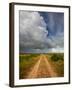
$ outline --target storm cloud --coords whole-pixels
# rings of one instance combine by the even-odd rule
[[[31,52],[36,53],[34,52],[38,53],[40,52],[41,54],[41,52],[45,53],[46,51],[46,53],[50,51],[52,52],[53,51],[63,51],[64,45],[64,36],[63,32],[64,34],[63,27],[63,22],[61,22],[61,18],[58,18],[64,15],[56,14],[55,17],[52,13],[50,16],[50,13],[42,12],[43,13],[39,12],[25,11],[20,10],[19,13],[19,30],[20,28],[19,33],[19,41],[20,53],[29,52],[29,53]],[[54,18],[57,17],[56,19]]]

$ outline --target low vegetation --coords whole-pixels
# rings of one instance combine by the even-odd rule
[[[47,55],[48,58],[52,66],[54,67],[55,71],[55,73],[56,71],[59,77],[63,77],[64,75],[64,53],[51,53]]]
[[[19,74],[20,72],[19,78],[22,79],[26,78],[28,72],[29,72],[32,67],[33,66],[34,66],[37,61],[36,58],[38,55],[36,54],[22,54],[24,55],[20,55],[19,58]]]
[[[51,56],[51,60],[56,61],[60,60],[64,60],[64,55],[61,53],[56,54],[58,53],[56,53]]]
[[[19,57],[19,75],[20,73],[19,77],[20,79],[24,79],[27,78],[28,73],[32,70],[33,67],[36,63],[38,59],[39,61],[40,54],[20,54]],[[46,56],[52,67],[54,67],[55,72],[58,74],[58,77],[63,77],[64,75],[64,53],[49,53],[47,54],[43,54]]]

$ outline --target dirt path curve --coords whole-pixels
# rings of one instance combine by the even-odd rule
[[[38,61],[37,62],[33,68],[32,71],[30,71],[27,77],[28,78],[38,78],[51,77],[56,77],[57,75],[57,74],[54,70],[53,68],[55,67],[52,67],[47,58],[45,55],[41,54]]]

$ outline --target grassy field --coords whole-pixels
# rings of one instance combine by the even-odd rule
[[[38,54],[20,54],[19,57],[19,74],[20,72],[19,78],[21,79],[26,78],[27,75],[29,71],[30,71],[37,61],[37,59],[36,59],[38,56]]]
[[[56,71],[59,77],[63,77],[64,75],[64,53],[51,53],[53,54],[48,54],[47,57],[48,57],[51,64],[55,69],[55,73]]]
[[[26,78],[28,74],[33,67],[35,65],[39,58],[40,54],[20,54],[19,57],[19,75],[20,73],[19,78],[22,79]],[[44,54],[48,59],[52,67],[53,66],[55,68],[55,72],[57,72],[58,76],[59,77],[63,77],[64,75],[64,54],[62,53],[47,53],[49,54]]]

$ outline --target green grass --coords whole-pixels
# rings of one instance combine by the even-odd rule
[[[19,74],[20,72],[19,78],[21,79],[26,78],[27,74],[31,69],[32,65],[33,67],[37,61],[36,58],[38,55],[36,54],[21,54],[23,55],[19,55]]]
[[[59,77],[63,77],[64,75],[64,53],[50,53],[52,54],[48,54],[47,57],[48,57],[51,64],[54,68],[55,69],[55,73],[56,71]]]
[[[22,79],[26,79],[26,78],[28,74],[32,69],[34,65],[35,65],[37,61],[39,56],[41,55],[39,54],[20,54],[19,57],[19,78]],[[63,77],[64,75],[64,54],[62,53],[47,53],[49,54],[44,54],[48,59],[48,60],[51,64],[52,68],[53,66],[55,70],[55,73],[56,71],[59,77]]]

